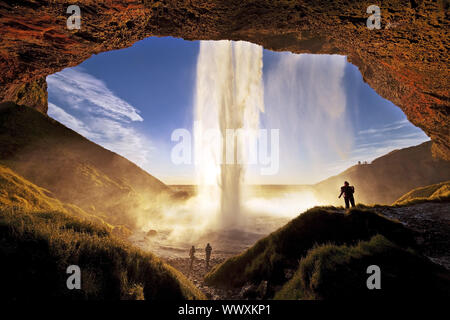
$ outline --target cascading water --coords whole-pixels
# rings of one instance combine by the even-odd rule
[[[216,41],[201,41],[200,46],[200,51],[197,64],[197,75],[194,122],[195,155],[198,191],[199,196],[211,202],[217,203],[217,207],[210,208],[212,217],[218,228],[238,227],[240,218],[242,198],[242,188],[244,181],[249,145],[253,140],[252,134],[259,128],[259,113],[264,110],[262,72],[262,47],[248,42]],[[243,133],[247,138],[241,139],[238,132]]]
[[[263,236],[285,224],[288,220],[309,208],[322,204],[316,198],[313,189],[306,186],[283,189],[257,186],[246,187],[246,172],[254,182],[255,172],[247,167],[255,162],[255,150],[257,154],[260,175],[278,174],[280,141],[277,134],[268,138],[267,129],[260,131],[260,113],[265,112],[261,125],[272,130],[283,127],[282,142],[286,141],[283,160],[288,160],[299,144],[321,137],[320,141],[330,147],[336,139],[347,136],[341,131],[333,130],[333,136],[325,135],[332,128],[340,128],[345,108],[345,96],[342,92],[341,80],[344,72],[345,57],[281,55],[276,63],[267,68],[265,88],[262,79],[262,47],[244,42],[220,41],[201,41],[198,56],[194,108],[194,155],[196,167],[198,194],[182,202],[161,200],[161,210],[164,214],[159,221],[151,220],[142,230],[158,230],[157,236],[143,242],[147,247],[163,256],[179,254],[183,257],[192,245],[204,245],[209,242],[213,245],[216,254],[240,253]],[[267,110],[264,110],[264,88],[266,93]],[[316,150],[316,145],[307,145],[307,150]],[[244,131],[245,139],[241,139],[238,130]],[[291,166],[288,174],[293,175],[295,166]],[[323,132],[324,124],[328,129]]]

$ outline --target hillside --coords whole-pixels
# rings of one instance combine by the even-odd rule
[[[261,292],[260,288],[264,287],[262,298],[296,299],[377,298],[413,297],[450,297],[450,272],[443,267],[433,263],[421,253],[422,248],[416,243],[415,233],[398,222],[377,214],[373,208],[366,209],[356,208],[346,213],[342,209],[331,207],[316,207],[303,213],[283,227],[272,233],[238,256],[232,257],[210,271],[204,279],[207,284],[220,287],[235,288],[243,287],[243,291],[250,287],[258,288],[256,292]],[[367,277],[366,268],[372,264],[379,265],[383,273],[383,292],[368,291],[365,285]]]
[[[38,211],[34,212],[15,210],[0,205],[0,283],[0,300],[5,301],[17,300],[80,299],[108,300],[131,299],[176,299],[204,299],[203,294],[194,287],[185,277],[150,253],[139,250],[111,235],[108,228],[58,211]],[[66,286],[67,275],[66,268],[71,265],[78,265],[81,270],[81,290],[68,290]]]
[[[0,300],[5,301],[17,300],[64,299],[114,300],[125,299],[147,299],[151,300],[172,299],[204,299],[203,294],[179,272],[164,263],[152,254],[144,252],[123,241],[115,235],[126,236],[127,229],[122,226],[114,226],[104,221],[100,216],[94,215],[73,204],[66,203],[55,197],[52,192],[33,183],[0,163],[0,262]],[[66,286],[67,275],[66,268],[70,265],[78,265],[81,270],[81,290],[68,290]],[[49,131],[37,140],[37,144],[44,143],[40,139],[53,143],[54,128],[48,126]],[[17,144],[9,144],[14,147],[20,146],[20,135],[16,135],[14,140]],[[5,146],[5,128],[2,128],[2,145]],[[43,171],[48,162],[43,162],[40,167]],[[16,164],[12,159],[17,159],[9,157],[9,163]],[[108,176],[98,176],[105,181]],[[49,176],[52,167],[46,170]],[[2,152],[14,150],[4,148]],[[55,127],[63,132],[64,128]],[[30,143],[36,141],[31,137]],[[68,152],[67,156],[75,157]],[[28,108],[20,111],[28,112]],[[68,171],[73,168],[69,164]]]
[[[327,244],[313,248],[300,263],[298,268],[293,277],[287,282],[282,287],[276,294],[274,298],[284,300],[309,299],[328,299],[332,300],[353,299],[388,299],[392,301],[400,299],[434,298],[441,299],[450,297],[450,273],[434,265],[429,261],[409,250],[404,249],[396,245],[382,236],[378,235],[367,241],[362,241],[355,245],[345,245],[339,246],[332,244]],[[367,267],[374,264],[379,266],[381,271],[381,290],[368,290],[366,284],[368,276],[366,272]]]
[[[410,191],[402,196],[394,202],[394,205],[403,205],[427,201],[441,201],[450,199],[450,181],[444,182],[427,186],[416,188]]]
[[[450,161],[433,159],[431,148],[432,142],[425,142],[420,145],[393,151],[385,155],[374,160],[369,164],[356,165],[335,176],[329,178],[314,185],[318,198],[328,203],[335,205],[342,205],[342,199],[337,199],[340,188],[344,181],[349,181],[351,185],[355,185],[355,200],[357,203],[374,204],[390,204],[397,200],[402,195],[415,188],[438,183],[445,181],[450,180]]]
[[[130,230],[123,226],[112,225],[106,222],[100,217],[86,212],[78,206],[72,204],[64,203],[54,197],[51,192],[34,184],[12,171],[12,170],[0,164],[0,207],[13,211],[28,212],[55,211],[77,217],[83,220],[95,223],[104,227],[109,231],[120,237],[126,237],[130,235]]]
[[[126,159],[93,143],[65,126],[33,109],[9,103],[2,103],[0,107],[0,162],[33,183],[48,190],[60,201],[76,205],[88,213],[100,217],[109,223],[117,225],[124,224],[130,227],[134,227],[137,219],[141,214],[155,215],[151,203],[161,196],[165,196],[169,188],[160,181]]]

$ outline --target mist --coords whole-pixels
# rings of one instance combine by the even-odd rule
[[[292,184],[293,176],[299,181],[295,184],[303,184],[317,181],[328,176],[327,167],[333,159],[346,159],[349,155],[354,142],[354,135],[347,108],[347,97],[343,82],[347,57],[335,55],[318,55],[282,53],[277,55],[273,64],[265,70],[265,113],[262,117],[262,123],[267,128],[280,128],[280,174],[275,177],[279,181],[287,181]]]
[[[348,99],[343,81],[347,62],[345,56],[317,55],[299,55],[288,53],[278,53],[270,65],[263,67],[263,50],[260,46],[244,42],[220,41],[202,41],[197,59],[196,77],[193,102],[195,179],[195,192],[185,199],[175,201],[170,195],[164,193],[151,198],[138,196],[137,205],[128,210],[135,219],[140,232],[133,235],[132,240],[144,248],[165,255],[178,250],[183,253],[190,246],[212,241],[218,250],[239,252],[308,209],[318,205],[328,205],[330,197],[334,199],[337,186],[322,188],[320,195],[314,187],[306,185],[328,177],[335,168],[333,161],[348,159],[355,140],[354,129],[349,118]],[[231,164],[225,162],[227,155],[226,144],[219,140],[225,138],[228,129],[278,129],[280,137],[279,172],[271,177],[261,175],[258,165],[247,165],[245,161]],[[239,141],[233,147],[233,157],[240,153],[246,157],[247,141]],[[295,184],[297,186],[257,186],[257,184]],[[207,135],[204,130],[216,130],[217,135]]]
[[[262,48],[248,43],[223,41],[217,42],[203,41],[200,46],[197,69],[197,79],[194,118],[205,129],[216,129],[220,136],[225,136],[225,129],[249,128],[260,129],[260,115],[265,112],[262,116],[264,128],[280,129],[281,165],[281,175],[286,172],[290,175],[294,172],[304,181],[319,173],[331,155],[345,158],[351,149],[353,141],[353,132],[349,126],[346,111],[346,95],[342,83],[347,59],[342,56],[281,54],[275,65],[268,69],[263,92],[262,79]],[[164,206],[162,220],[148,224],[144,229],[166,230],[154,242],[162,241],[175,246],[186,246],[192,243],[200,243],[204,238],[211,239],[222,233],[221,245],[233,246],[222,232],[233,233],[238,243],[240,236],[235,235],[232,230],[239,230],[238,234],[254,241],[272,231],[307,209],[324,203],[319,201],[314,190],[307,186],[293,188],[261,187],[251,186],[246,178],[247,166],[240,164],[226,165],[218,163],[226,152],[218,137],[210,136],[204,137],[201,132],[194,130],[197,180],[197,194],[181,204]],[[307,157],[310,168],[299,168],[295,160]]]

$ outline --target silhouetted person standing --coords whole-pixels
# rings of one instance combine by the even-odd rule
[[[206,247],[205,248],[206,263],[206,267],[207,269],[209,268],[209,264],[212,250],[212,248],[209,243],[208,243]]]
[[[189,253],[190,259],[190,270],[192,270],[193,264],[195,257],[195,248],[196,247],[192,246]]]
[[[352,207],[355,207],[355,203],[353,193],[354,195],[354,187],[349,185],[349,184],[346,180],[344,183],[344,186],[341,187],[341,192],[338,198],[340,198],[344,193],[345,207],[348,210],[350,202]]]

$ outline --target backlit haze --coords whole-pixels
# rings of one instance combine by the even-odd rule
[[[171,140],[171,133],[178,128],[184,128],[193,133],[194,107],[197,56],[199,52],[199,43],[170,38],[148,38],[129,48],[95,55],[77,67],[66,69],[47,78],[49,97],[49,115],[93,141],[128,158],[167,184],[196,184],[194,165],[174,165],[170,159],[171,151],[176,143]],[[360,161],[370,161],[394,149],[415,145],[430,139],[419,129],[409,123],[401,110],[390,102],[382,98],[364,82],[357,68],[349,63],[344,56],[316,55],[296,55],[285,52],[281,53],[264,50],[263,57],[264,113],[260,113],[260,127],[269,129],[275,128],[280,130],[280,161],[279,172],[274,175],[260,175],[258,167],[250,166],[248,180],[252,184],[311,184],[335,174]]]
[[[160,219],[146,215],[144,209],[137,213],[141,233],[135,233],[132,240],[144,248],[166,255],[165,250],[183,252],[189,243],[214,242],[215,248],[223,252],[239,252],[303,211],[316,205],[325,205],[308,186],[286,189],[275,187],[257,188],[251,185],[302,185],[311,184],[338,173],[360,161],[370,161],[392,150],[418,144],[429,139],[422,131],[409,123],[400,109],[380,97],[364,82],[357,68],[347,62],[345,56],[317,55],[299,55],[270,52],[257,45],[244,42],[218,41],[189,42],[171,38],[152,38],[141,41],[130,48],[97,55],[77,66],[47,77],[49,97],[49,115],[91,140],[127,158],[167,184],[196,184],[196,194],[180,204],[147,198],[149,208],[157,209]],[[240,129],[248,130],[250,139],[236,144],[221,141],[229,132]],[[184,153],[175,148],[179,141],[187,141],[192,148]],[[149,239],[144,234],[149,230],[157,230],[156,238]],[[187,161],[174,160],[174,155],[187,154]],[[218,134],[204,133],[205,128]],[[239,159],[242,163],[227,163]]]

